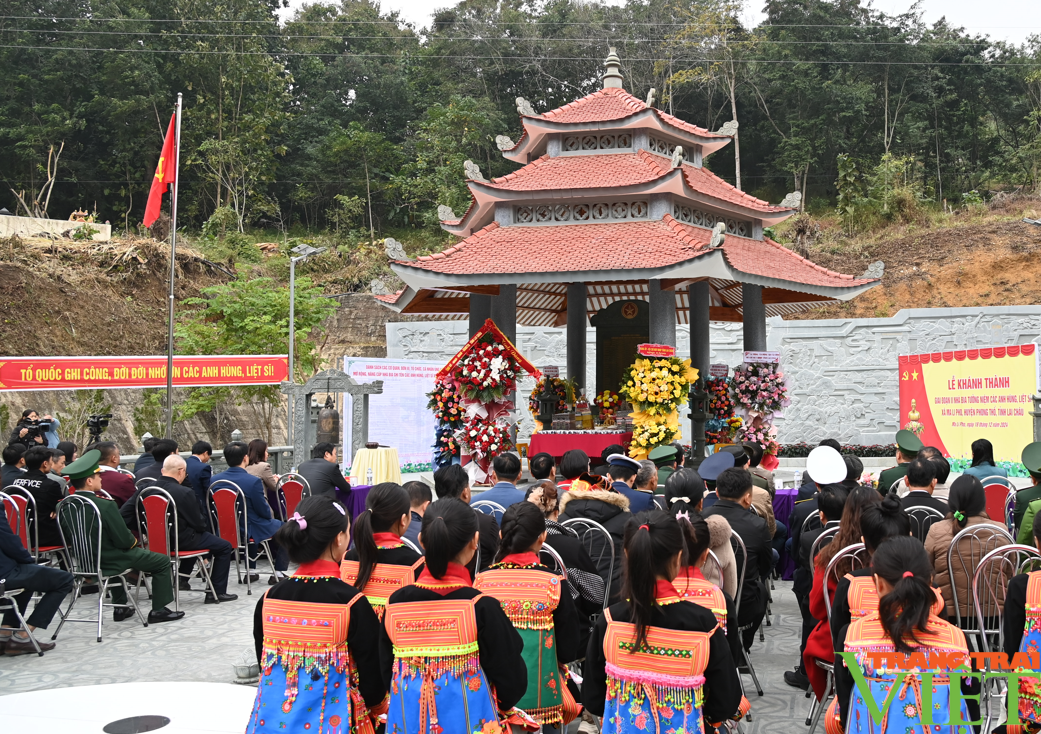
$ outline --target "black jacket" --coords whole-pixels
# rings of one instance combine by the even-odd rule
[[[328,495],[336,498],[336,489],[349,492],[351,488],[337,465],[322,458],[307,460],[298,467],[297,472],[306,479],[312,495]]]
[[[474,603],[478,633],[479,657],[481,667],[489,683],[495,691],[500,710],[507,710],[515,705],[525,693],[527,685],[527,669],[522,657],[523,641],[502,609],[498,601],[487,595]],[[407,586],[393,593],[388,601],[388,605],[399,603],[450,600],[472,599],[481,593],[472,587],[463,587],[442,595],[434,591],[416,586]],[[392,679],[394,662],[393,645],[384,624],[379,635],[382,682],[388,688]]]
[[[948,504],[942,500],[934,497],[924,490],[913,490],[900,499],[901,506],[905,511],[912,507],[919,506],[924,506],[929,507],[938,511],[945,516],[950,512]],[[919,538],[924,542],[925,538]]]
[[[623,539],[625,525],[632,516],[629,510],[629,502],[626,497],[612,490],[590,490],[578,492],[569,492],[561,499],[559,520],[562,524],[571,519],[580,518],[595,521],[606,529],[614,541],[614,561],[613,572],[609,572],[611,556],[599,534],[594,535],[589,545],[589,556],[594,559],[600,575],[610,587],[610,600],[615,601],[620,597],[621,591],[622,568],[624,564],[623,551]]]
[[[707,722],[726,721],[738,711],[742,694],[736,664],[732,657],[727,640],[722,630],[717,628],[710,638],[710,650],[708,664],[703,674],[706,680],[703,710],[707,729]],[[604,713],[607,689],[606,661],[603,648],[607,625],[606,617],[602,615],[595,625],[586,651],[585,677],[582,689],[582,702],[591,713],[601,717]],[[653,607],[651,621],[652,626],[687,631],[709,632],[718,625],[712,612],[688,601]],[[610,606],[611,618],[618,622],[630,622],[629,604],[623,602]]]
[[[162,463],[154,462],[143,469],[135,472],[135,483],[145,478],[160,480],[164,478],[162,471]],[[192,488],[187,475],[181,486]]]
[[[388,679],[383,678],[380,662],[379,648],[380,622],[366,599],[362,598],[356,601],[350,609],[350,619],[347,634],[348,651],[357,670],[359,690],[368,708],[380,705],[386,695]],[[254,639],[258,662],[260,663],[263,645],[263,609],[265,598],[314,603],[345,604],[360,594],[358,590],[336,578],[324,577],[307,581],[288,579],[284,580],[274,586],[258,601],[254,617]]]
[[[810,556],[813,544],[826,529],[839,526],[839,521],[829,521],[825,527],[816,527],[801,534],[799,538],[799,545],[797,553],[796,568],[793,580],[793,591],[798,598],[804,598],[808,601],[812,587],[814,572],[813,560]]]
[[[759,589],[761,579],[766,579],[772,566],[772,540],[765,519],[759,517],[741,505],[728,499],[720,499],[704,513],[705,516],[718,515],[724,517],[744,542],[748,557],[745,569],[745,584],[741,591],[741,604],[744,611],[746,601],[751,605],[755,604],[763,590]],[[740,551],[736,548],[735,555]],[[740,568],[740,557],[738,563]]]
[[[0,579],[4,579],[19,565],[35,564],[35,560],[22,544],[20,538],[12,529],[6,517],[4,505],[0,502]]]
[[[467,569],[473,578],[476,572],[487,569],[493,562],[499,546],[499,526],[494,516],[479,511],[475,511],[478,520],[479,532],[480,568],[475,568],[476,556],[467,565]]]
[[[1020,651],[1021,644],[1026,622],[1026,612],[1025,608],[1029,574],[1019,574],[1010,579],[1003,609],[1004,651],[1009,657]]]
[[[65,497],[60,485],[39,470],[29,471],[14,479],[11,483],[28,491],[34,497],[36,506],[36,519],[38,542],[41,547],[62,545],[62,540],[56,519],[51,516],[55,513],[57,504]]]
[[[193,490],[178,483],[172,478],[163,476],[156,482],[136,491],[129,500],[120,507],[120,513],[130,530],[136,534],[138,528],[136,514],[138,498],[142,496],[146,497],[154,493],[153,489],[158,487],[168,492],[174,501],[177,511],[177,526],[179,550],[203,550],[196,545],[199,540],[199,535],[207,530],[198,505],[197,498]]]

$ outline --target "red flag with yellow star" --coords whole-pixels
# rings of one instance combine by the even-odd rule
[[[168,190],[168,186],[175,181],[177,172],[175,163],[176,141],[176,134],[175,130],[176,114],[173,114],[165,138],[160,159],[152,183],[146,206],[144,218],[144,227],[150,227],[157,220],[160,214],[163,194]]]

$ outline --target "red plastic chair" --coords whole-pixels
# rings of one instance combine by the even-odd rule
[[[994,521],[1007,523],[1007,506],[1010,495],[1014,506],[1015,488],[1008,482],[998,477],[988,477],[983,484],[986,497],[986,511],[989,518]]]
[[[238,575],[238,583],[242,584],[242,575],[240,565],[240,549],[247,560],[247,594],[251,596],[251,572],[248,566],[248,562],[257,560],[266,552],[273,574],[275,569],[273,553],[267,540],[262,540],[259,544],[261,551],[255,556],[250,556],[248,546],[249,534],[245,495],[242,489],[230,480],[222,479],[211,483],[208,494],[210,514],[213,520],[212,524],[219,537],[231,543],[234,550],[236,571]]]
[[[27,490],[17,485],[11,485],[5,488],[9,500],[16,506],[18,513],[18,520],[17,527],[9,522],[12,528],[18,535],[23,545],[33,556],[35,561],[39,563],[41,555],[51,554],[59,556],[64,553],[64,546],[59,545],[39,547],[38,536],[38,529],[36,525],[36,504],[34,496]]]
[[[281,518],[284,522],[294,514],[296,507],[303,498],[311,495],[309,484],[303,476],[293,473],[288,473],[280,478],[276,490]]]
[[[176,504],[171,495],[162,487],[156,487],[149,490],[147,496],[139,496],[137,502],[138,533],[146,550],[165,555],[170,558],[173,577],[175,611],[179,611],[179,581],[181,577],[191,578],[193,573],[182,574],[179,570],[179,562],[188,559],[197,559],[195,566],[210,592],[216,597],[208,566],[202,562],[202,558],[210,555],[209,550],[193,550],[181,551],[179,547],[179,533],[176,520],[177,516]]]

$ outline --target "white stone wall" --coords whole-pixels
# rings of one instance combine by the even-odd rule
[[[897,427],[898,402],[897,355],[1041,342],[1041,306],[1011,307],[902,310],[893,318],[804,321],[784,321],[778,317],[768,320],[768,349],[782,351],[782,368],[789,380],[792,403],[777,422],[782,443],[815,442],[829,436],[848,443],[869,444],[891,442]],[[408,322],[387,324],[387,358],[446,361],[464,345],[468,337],[467,322]],[[566,376],[566,330],[546,327],[518,327],[518,349],[537,366],[558,365]],[[739,324],[713,323],[711,361],[736,366],[742,360],[742,330]],[[524,403],[534,384],[528,377],[520,383],[521,434],[529,434],[532,424]],[[595,329],[587,329],[587,384],[595,384]],[[677,326],[678,354],[690,356],[689,327]]]
[[[97,232],[91,238],[96,241],[109,241],[111,237],[111,225],[100,223],[87,223],[64,220],[43,219],[13,216],[0,216],[0,237],[8,237],[16,235],[21,237],[38,236],[42,234],[61,236],[63,232],[85,226],[89,226]]]

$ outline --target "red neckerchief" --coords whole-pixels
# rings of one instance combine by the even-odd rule
[[[530,552],[522,552],[508,555],[494,565],[503,565],[507,564],[524,567],[536,565],[541,565],[537,554]]]
[[[657,579],[655,589],[655,602],[660,605],[665,605],[681,601],[679,594],[672,582],[662,579]]]
[[[415,585],[435,592],[443,596],[457,589],[471,586],[472,584],[469,572],[464,566],[453,562],[449,562],[444,576],[439,579],[434,577],[429,570],[429,566],[425,566]]]
[[[299,577],[331,577],[340,578],[340,566],[332,561],[322,560],[313,561],[301,564],[294,576]]]
[[[378,548],[382,549],[402,547],[404,546],[400,536],[392,532],[377,532],[373,534],[373,539]]]

